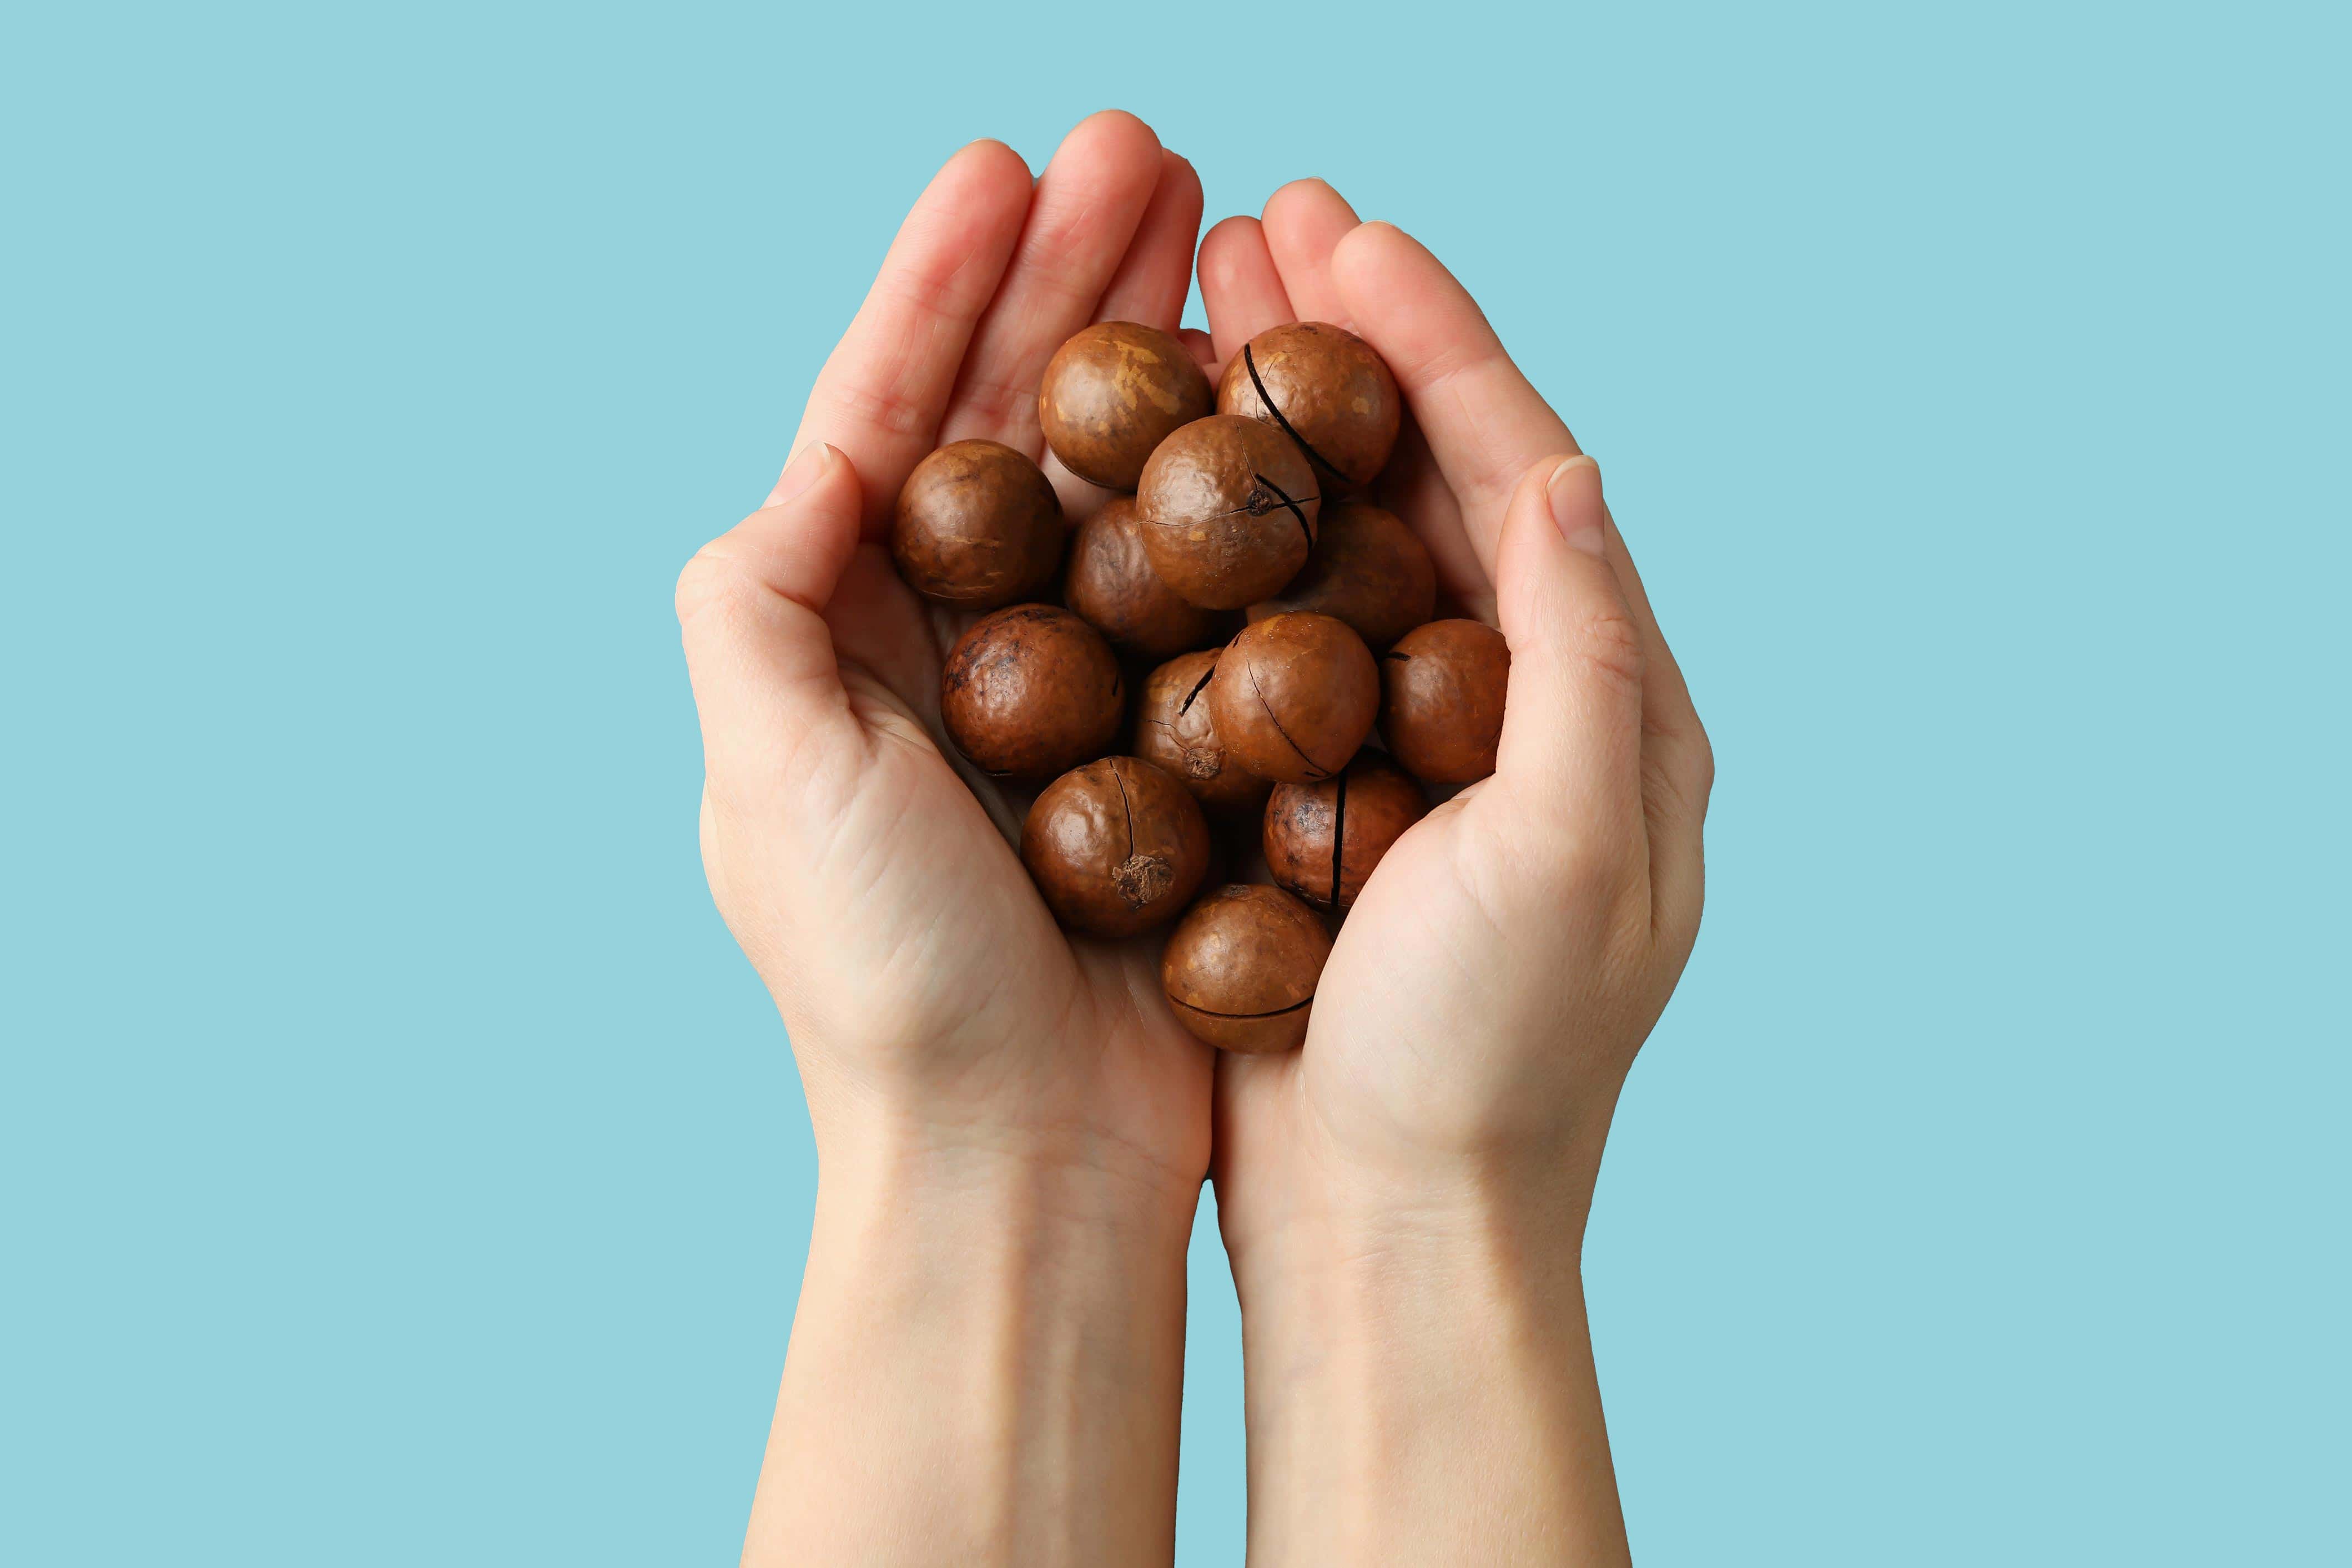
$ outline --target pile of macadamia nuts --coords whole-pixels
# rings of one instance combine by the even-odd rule
[[[1423,786],[1462,786],[1494,770],[1509,664],[1502,635],[1477,620],[1434,620],[1437,581],[1429,551],[1402,519],[1366,499],[1395,445],[1402,409],[1393,375],[1371,347],[1339,327],[1306,321],[1263,332],[1231,360],[1217,388],[1178,337],[1131,322],[1102,322],[1074,336],[1051,359],[1038,392],[1045,441],[1069,471],[1115,496],[1072,532],[1045,474],[1022,452],[985,440],[957,441],[919,463],[898,496],[889,541],[901,575],[931,601],[982,612],[946,657],[940,714],[949,740],[982,773],[1017,784],[1042,785],[1021,831],[1020,856],[1057,921],[1075,932],[1122,939],[1173,923],[1161,976],[1174,1015],[1202,1040],[1241,1053],[1286,1051],[1301,1043],[1333,932],[1384,853],[1429,808]],[[1204,887],[1220,855],[1219,830],[1255,822],[1273,883]],[[1130,712],[1127,663],[1144,674]]]

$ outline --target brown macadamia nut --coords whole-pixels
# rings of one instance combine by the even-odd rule
[[[1393,375],[1377,352],[1353,333],[1327,323],[1300,322],[1274,328],[1249,340],[1226,366],[1217,394],[1217,412],[1271,421],[1281,427],[1307,453],[1318,475],[1358,486],[1370,482],[1386,464],[1399,430],[1402,403]]]
[[[1130,758],[1114,757],[1086,764],[1063,775],[1040,793],[1025,818],[1019,849],[1024,864],[1059,923],[1074,930],[1108,937],[1129,936],[1172,919],[1198,891],[1212,855],[1210,832],[1197,802],[1172,778],[1153,764]]]
[[[941,719],[950,740],[972,763],[993,777],[1046,779],[1110,752],[1116,743],[1123,716],[1123,685],[1118,660],[1107,642],[1079,617],[1055,606],[1027,604],[1003,609],[974,622],[954,643],[945,662],[941,700]]]
[[[1230,758],[1259,776],[1277,782],[1306,783],[1330,778],[1344,768],[1370,732],[1381,701],[1379,670],[1361,639],[1340,620],[1309,612],[1269,616],[1244,628],[1219,656],[1207,693],[1214,725]]]
[[[1318,982],[1332,943],[1320,917],[1297,899],[1275,887],[1232,883],[1202,898],[1171,934],[1162,959],[1162,983],[1175,1015],[1192,1034],[1213,1046],[1243,1054],[1295,1050],[1305,1040]]]
[[[1159,666],[1147,678],[1139,699],[1132,748],[1136,755],[1169,771],[1209,811],[1239,816],[1260,809],[1272,785],[1229,758],[1217,733],[1205,692],[1220,654],[1213,650],[1185,654]]]
[[[1214,398],[1204,371],[1181,340],[1167,331],[1132,322],[1114,321],[1091,325],[1065,342],[1048,362],[1039,386],[1038,414],[1046,442],[1072,472],[1095,485],[1133,491],[1152,452],[1175,430],[1211,413]]]
[[[1150,566],[1142,539],[1143,528],[1134,498],[1119,496],[1080,526],[1073,542],[1065,577],[1065,602],[1120,648],[1154,661],[1223,642],[1230,622],[1229,615],[1193,605],[1162,582]]]
[[[1381,732],[1395,759],[1418,779],[1432,784],[1467,784],[1490,775],[1495,769],[1503,721],[1509,665],[1508,647],[1501,632],[1473,619],[1433,621],[1406,633],[1380,661],[1382,692],[1380,719]]]
[[[1042,470],[1023,453],[992,441],[972,439],[943,446],[919,462],[898,496],[889,535],[889,548],[901,575],[917,591],[934,600],[976,609],[992,609],[1034,596],[1051,580],[1061,558],[1066,531],[1058,499]]]
[[[1312,784],[1282,784],[1274,789],[1264,821],[1262,847],[1276,883],[1318,909],[1344,910],[1352,905],[1377,863],[1403,832],[1426,813],[1427,804],[1420,784],[1383,756],[1365,750],[1337,778]]]
[[[1313,611],[1346,621],[1375,652],[1387,647],[1406,632],[1428,621],[1434,612],[1436,580],[1433,559],[1425,545],[1403,521],[1383,507],[1359,501],[1327,501],[1321,509],[1317,543],[1304,569],[1278,597],[1249,607],[1250,620],[1289,611]]]
[[[1186,425],[1163,442],[1145,467],[1137,497],[1146,549],[1157,575],[1185,600],[1209,609],[1239,609],[1280,591],[1307,561],[1320,510],[1315,474],[1300,450],[1274,425],[1245,418],[1213,415]]]

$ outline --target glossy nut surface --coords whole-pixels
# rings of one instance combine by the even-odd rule
[[[1207,690],[1213,722],[1229,757],[1263,779],[1301,784],[1330,778],[1344,768],[1370,731],[1380,703],[1379,668],[1360,638],[1341,621],[1310,612],[1269,616],[1244,628],[1221,653]]]
[[[1431,622],[1405,634],[1380,661],[1382,692],[1380,716],[1381,731],[1396,760],[1416,777],[1428,783],[1467,784],[1495,771],[1507,685],[1510,655],[1503,634],[1472,619]]]
[[[1043,472],[1024,454],[995,442],[977,439],[956,442],[931,453],[917,465],[896,499],[888,544],[902,578],[919,592],[938,601],[991,610],[1034,595],[1051,580],[1061,557],[1066,532],[1056,495]]]
[[[1226,366],[1218,390],[1217,411],[1275,422],[1307,451],[1319,473],[1357,486],[1370,483],[1387,463],[1401,423],[1402,401],[1393,375],[1377,352],[1354,334],[1328,323],[1299,322],[1271,329],[1249,340]]]
[[[1320,917],[1294,897],[1276,888],[1255,884],[1229,884],[1209,894],[1194,906],[1171,934],[1162,959],[1162,983],[1175,1015],[1194,1036],[1222,1049],[1244,1054],[1295,1050],[1306,1038],[1315,991],[1332,944]]]
[[[1434,565],[1426,547],[1410,527],[1386,508],[1360,501],[1335,500],[1322,506],[1316,545],[1305,567],[1278,597],[1250,606],[1250,620],[1289,611],[1313,611],[1346,621],[1375,652],[1385,648],[1408,631],[1428,621],[1433,613],[1436,586]]]
[[[1129,936],[1175,918],[1200,886],[1211,858],[1210,832],[1197,802],[1167,772],[1134,758],[1110,757],[1066,772],[1038,795],[1024,821],[1019,850],[1024,862],[1057,920],[1068,928],[1108,937]]]
[[[1265,854],[1275,883],[1317,908],[1344,910],[1352,905],[1376,865],[1401,836],[1425,814],[1428,806],[1420,785],[1383,755],[1362,751],[1340,776],[1317,783],[1276,785],[1266,806],[1262,836]]]
[[[1212,412],[1213,392],[1202,368],[1179,339],[1168,332],[1137,323],[1114,321],[1092,324],[1065,342],[1047,363],[1038,392],[1039,420],[1047,444],[1072,472],[1097,486],[1133,491],[1149,458],[1170,433]]]
[[[1146,551],[1158,577],[1187,601],[1210,609],[1236,610],[1281,591],[1309,559],[1320,512],[1316,476],[1298,448],[1272,425],[1247,418],[1213,415],[1186,425],[1163,442],[1144,469],[1137,497]]]
[[[1079,527],[1072,545],[1064,581],[1064,602],[1101,632],[1117,646],[1148,659],[1160,660],[1223,641],[1231,616],[1192,604],[1164,584],[1151,566],[1143,543],[1143,527],[1134,498],[1118,496]]]
[[[1110,752],[1116,744],[1123,718],[1124,688],[1117,658],[1101,634],[1068,611],[1038,603],[1004,608],[974,622],[957,641],[947,656],[942,683],[941,718],[950,739],[974,765],[994,777],[1046,779]]]
[[[1216,729],[1206,690],[1220,653],[1215,649],[1180,655],[1152,670],[1139,695],[1131,750],[1169,772],[1208,810],[1223,815],[1240,815],[1258,810],[1273,786],[1229,757]]]

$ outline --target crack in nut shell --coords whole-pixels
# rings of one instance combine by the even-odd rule
[[[1274,328],[1255,337],[1227,363],[1217,392],[1217,412],[1270,421],[1291,436],[1335,486],[1370,484],[1386,464],[1400,427],[1402,405],[1394,377],[1378,353],[1355,334],[1326,322],[1297,322]]]
[[[1066,771],[1040,793],[1024,822],[1020,848],[1023,862],[1057,920],[1071,929],[1112,938],[1132,936],[1175,918],[1206,876],[1212,852],[1211,837],[1199,806],[1175,779],[1148,761],[1114,756]]]
[[[1264,817],[1262,845],[1270,873],[1277,884],[1318,908],[1344,911],[1351,906],[1380,862],[1397,841],[1427,812],[1427,803],[1420,784],[1383,755],[1366,749],[1339,777],[1311,784],[1281,784],[1274,789]]]
[[[1112,321],[1091,325],[1066,341],[1048,362],[1038,388],[1038,416],[1046,443],[1073,473],[1093,484],[1118,490],[1134,490],[1151,454],[1175,430],[1211,413],[1215,397],[1202,369],[1179,339],[1161,329],[1132,322]]]
[[[1131,746],[1132,753],[1172,773],[1208,811],[1236,816],[1258,810],[1272,786],[1227,757],[1204,694],[1220,655],[1213,650],[1181,655],[1155,668],[1143,683]]]
[[[1335,618],[1310,612],[1271,615],[1244,628],[1220,656],[1207,692],[1213,722],[1229,758],[1262,778],[1279,782],[1306,783],[1330,777],[1344,768],[1370,732],[1380,700],[1380,674],[1370,652],[1353,631]]]
[[[1162,957],[1162,982],[1176,1018],[1195,1036],[1223,1050],[1254,1054],[1294,1049],[1305,1039],[1318,979],[1332,944],[1322,919],[1295,897],[1276,888],[1255,884],[1229,884],[1202,898],[1172,932]]]
[[[1066,531],[1058,499],[1045,475],[1026,455],[995,442],[975,439],[952,443],[928,455],[911,472],[895,502],[888,545],[901,577],[919,592],[936,601],[980,610],[993,609],[1032,596],[1050,581],[1060,560]]]
[[[972,623],[950,648],[943,672],[940,716],[950,739],[971,763],[995,777],[1045,779],[1107,753],[1115,746],[1124,715],[1124,686],[1116,655],[1098,632],[1067,611],[1050,605],[1028,604],[1002,609]]]
[[[1380,727],[1392,755],[1411,774],[1431,784],[1468,784],[1494,772],[1504,719],[1510,659],[1507,644],[1501,632],[1478,621],[1454,619],[1429,622],[1405,634],[1380,662],[1382,688]]]
[[[1236,610],[1281,591],[1309,559],[1321,501],[1313,469],[1297,445],[1269,423],[1241,417],[1213,415],[1186,425],[1163,442],[1143,470],[1137,495],[1145,553],[1160,580],[1189,602],[1212,610]]]

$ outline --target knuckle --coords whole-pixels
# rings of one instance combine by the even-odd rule
[[[1579,666],[1598,679],[1615,686],[1639,689],[1643,680],[1646,657],[1644,640],[1640,629],[1627,614],[1609,610],[1585,617],[1573,630],[1569,643],[1570,654]]]
[[[716,548],[716,544],[703,546],[681,569],[674,592],[674,607],[680,627],[686,627],[712,608],[744,601],[756,588],[740,564]]]

